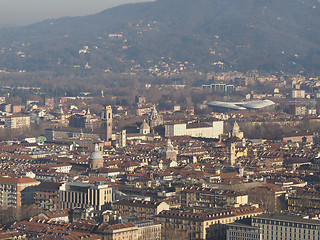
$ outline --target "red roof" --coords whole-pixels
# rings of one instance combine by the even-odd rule
[[[38,183],[38,181],[34,179],[28,177],[26,178],[16,178],[4,177],[0,177],[0,183],[4,183],[19,184],[36,183]]]

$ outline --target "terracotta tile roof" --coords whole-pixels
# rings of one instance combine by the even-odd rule
[[[0,177],[0,183],[4,183],[19,184],[36,183],[38,183],[38,181],[34,179],[28,177],[26,178],[18,178],[4,177]]]
[[[125,223],[123,223],[111,225],[107,228],[110,229],[114,231],[115,230],[123,229],[128,228],[135,227],[135,225],[133,223],[129,222]]]

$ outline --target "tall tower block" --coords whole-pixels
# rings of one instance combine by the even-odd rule
[[[235,147],[235,143],[231,143],[228,147],[229,148],[228,151],[228,162],[230,166],[234,166],[236,161],[236,154]]]
[[[110,106],[106,106],[105,109],[102,110],[101,115],[101,128],[102,132],[101,136],[102,140],[109,141],[113,140],[112,139],[112,107]]]

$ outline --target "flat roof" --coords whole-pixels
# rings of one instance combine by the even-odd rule
[[[260,109],[271,106],[275,104],[273,101],[269,100],[265,99],[267,100],[256,100],[244,102],[227,102],[215,101],[207,103],[208,106],[224,108],[234,110],[239,110],[256,109]]]
[[[285,221],[297,223],[312,224],[320,225],[320,220],[306,219],[301,216],[293,215],[289,214],[273,213],[265,213],[258,216],[252,217],[257,219],[276,220]]]

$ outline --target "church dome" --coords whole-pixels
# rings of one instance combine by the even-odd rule
[[[99,152],[99,148],[98,144],[95,144],[95,150],[90,156],[89,160],[90,168],[91,170],[95,170],[103,167],[104,161],[102,154]]]
[[[90,160],[98,160],[103,159],[103,157],[98,148],[98,144],[96,144],[95,147],[95,151],[91,153],[90,158]]]
[[[103,157],[101,153],[99,152],[93,152],[92,154],[91,152],[90,159],[91,160],[98,160],[103,159]]]

